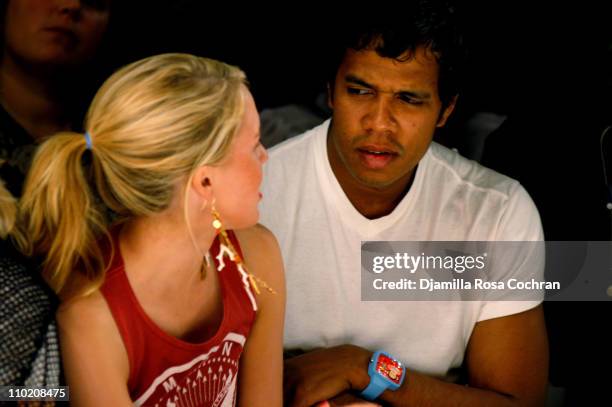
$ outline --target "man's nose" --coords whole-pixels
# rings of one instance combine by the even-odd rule
[[[72,19],[78,19],[82,10],[82,4],[81,0],[56,0],[55,5],[59,12],[68,16]]]
[[[375,133],[392,133],[396,128],[397,122],[396,122],[392,108],[392,99],[382,95],[373,100],[370,109],[364,118],[364,126],[367,131]]]

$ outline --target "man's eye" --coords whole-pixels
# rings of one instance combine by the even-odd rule
[[[365,95],[370,94],[373,92],[371,90],[360,88],[349,87],[348,86],[347,91],[349,94],[358,95]]]
[[[414,98],[406,95],[401,95],[397,97],[403,102],[413,105],[422,105],[423,103],[423,101]]]

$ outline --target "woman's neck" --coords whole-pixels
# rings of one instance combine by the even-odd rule
[[[127,271],[129,267],[130,276],[135,280],[147,280],[150,284],[152,280],[166,285],[173,281],[179,286],[198,279],[205,253],[209,250],[216,236],[215,230],[211,226],[209,231],[200,232],[192,239],[184,221],[176,216],[168,216],[164,213],[151,217],[134,219],[123,226],[119,236],[119,242]]]

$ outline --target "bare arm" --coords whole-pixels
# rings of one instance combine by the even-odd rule
[[[282,406],[282,350],[285,298],[285,284],[282,260],[277,242],[272,233],[260,225],[237,233],[243,250],[246,264],[250,271],[263,280],[277,292],[272,295],[260,285],[261,295],[255,295],[259,309],[252,329],[246,344],[241,360],[239,380],[239,396],[238,401],[240,406]]]
[[[542,307],[539,306],[526,312],[479,322],[473,331],[466,353],[469,382],[468,386],[453,384],[412,371],[407,366],[407,376],[401,388],[394,392],[386,390],[379,398],[393,406],[538,406],[544,405],[548,368],[548,349]],[[367,361],[373,352],[349,345],[327,349],[300,356],[287,362],[286,368],[290,390],[285,390],[290,394],[296,394],[292,406],[308,406],[350,390],[359,392],[365,388],[369,382],[367,371]]]
[[[89,296],[71,300],[62,304],[57,313],[62,358],[67,382],[70,389],[70,401],[72,406],[131,406],[132,402],[128,394],[127,383],[129,372],[129,365],[127,355],[122,340],[109,310],[101,294],[97,292]]]

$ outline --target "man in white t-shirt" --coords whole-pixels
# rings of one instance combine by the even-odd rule
[[[291,405],[308,406],[326,400],[341,406],[363,398],[378,399],[390,405],[462,405],[477,406],[542,404],[545,396],[548,355],[546,336],[540,301],[361,301],[360,249],[362,240],[390,241],[535,241],[543,239],[538,212],[526,192],[517,182],[466,159],[432,141],[435,128],[444,126],[456,103],[457,87],[451,47],[456,47],[443,27],[451,13],[431,13],[416,7],[402,22],[404,27],[412,27],[412,35],[404,36],[388,27],[384,30],[371,29],[347,36],[346,48],[334,78],[329,82],[329,103],[333,111],[331,120],[270,150],[266,172],[260,221],[277,235],[284,258],[288,285],[285,348],[307,350],[303,355],[285,360],[285,396]],[[383,350],[405,364],[403,384],[382,388],[368,368],[373,351]],[[519,277],[534,270],[523,270],[524,264],[541,264],[538,259],[509,265],[504,274]],[[455,384],[463,366],[465,385]]]

